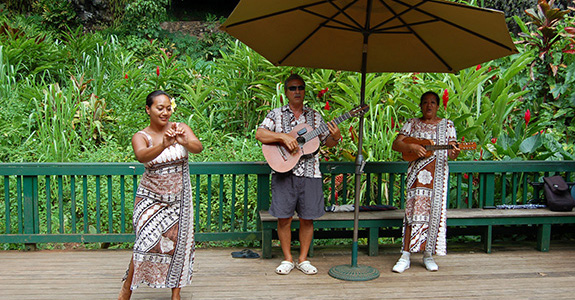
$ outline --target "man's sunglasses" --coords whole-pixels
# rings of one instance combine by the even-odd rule
[[[305,86],[303,85],[299,85],[301,86],[292,86],[288,87],[289,92],[290,91],[294,91],[298,90],[302,91],[305,90]]]

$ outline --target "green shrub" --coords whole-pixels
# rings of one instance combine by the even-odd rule
[[[58,31],[62,31],[68,28],[72,28],[78,25],[78,23],[75,10],[70,1],[66,0],[38,0],[33,2],[32,6],[34,11],[42,16],[42,23],[49,29],[53,29]]]

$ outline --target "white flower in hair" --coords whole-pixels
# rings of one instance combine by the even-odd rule
[[[175,110],[177,106],[175,99],[176,98],[171,98],[170,101],[171,99],[171,104],[172,110]]]

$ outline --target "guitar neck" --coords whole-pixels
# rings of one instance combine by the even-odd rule
[[[424,146],[426,150],[434,151],[435,150],[448,150],[453,148],[453,146],[451,145],[427,145],[425,146]]]
[[[327,131],[329,130],[328,125],[324,124],[307,133],[302,136],[306,142],[316,137],[322,133]],[[333,121],[336,125],[350,118],[351,114],[347,112],[342,115],[334,119]]]

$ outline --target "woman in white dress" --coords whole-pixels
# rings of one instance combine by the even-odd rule
[[[203,146],[190,127],[182,123],[174,123],[169,121],[172,114],[172,103],[170,98],[164,91],[154,91],[146,97],[146,111],[150,118],[150,125],[133,135],[132,142],[133,150],[138,161],[144,163],[145,171],[139,184],[134,203],[133,223],[136,236],[133,255],[118,299],[130,299],[132,291],[142,283],[154,288],[172,288],[172,299],[180,299],[180,289],[191,283],[193,270],[194,252],[193,207],[189,171],[188,152],[197,153],[203,151]]]
[[[437,111],[439,107],[439,95],[433,92],[426,92],[421,97],[420,107],[422,112],[422,117],[409,119],[403,127],[392,146],[393,150],[414,155],[419,158],[409,163],[406,181],[406,188],[405,215],[403,225],[402,255],[393,268],[394,272],[401,273],[410,267],[410,254],[416,252],[423,252],[423,263],[428,271],[437,271],[438,267],[433,258],[433,254],[446,255],[446,205],[448,192],[447,187],[449,171],[448,166],[448,158],[456,159],[460,151],[456,143],[457,138],[453,122],[449,120],[437,117]],[[447,151],[436,151],[428,158],[426,149],[420,144],[406,142],[408,137],[430,140],[437,145],[453,144],[454,148]]]

